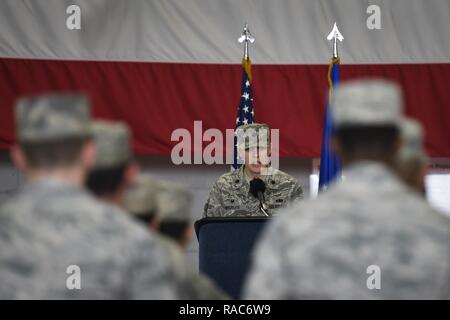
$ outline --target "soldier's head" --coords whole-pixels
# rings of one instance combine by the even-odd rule
[[[141,222],[155,230],[159,230],[160,218],[158,214],[157,203],[156,197],[161,188],[161,181],[148,174],[141,173],[135,180],[125,194],[125,209]]]
[[[94,166],[88,177],[87,186],[95,195],[103,200],[114,203],[123,207],[123,197],[126,190],[134,180],[139,170],[137,164],[133,161],[132,152],[130,146],[130,136],[129,129],[125,123],[101,120],[93,122],[91,129],[97,149]]]
[[[398,86],[390,81],[374,79],[352,80],[341,85],[333,92],[332,101],[332,115],[335,127],[335,134],[333,145],[336,152],[341,158],[344,164],[361,160],[374,160],[393,165],[399,145],[399,126],[402,116],[402,99],[401,92]]]
[[[91,167],[95,158],[95,147],[92,142],[89,128],[90,120],[90,106],[88,100],[84,95],[67,93],[68,94],[53,94],[23,98],[19,100],[15,107],[17,143],[11,150],[12,159],[19,168],[25,172],[30,179],[48,176],[57,176],[62,179],[66,178],[77,184],[83,184],[87,172]]]
[[[125,209],[135,217],[153,229],[175,240],[181,247],[185,248],[188,244],[192,235],[192,218],[191,213],[192,195],[186,188],[171,182],[159,180],[148,174],[141,174],[132,185],[127,192],[125,198]]]
[[[246,170],[253,175],[260,175],[263,168],[267,168],[270,164],[270,152],[271,148],[270,137],[270,129],[267,124],[255,123],[239,126],[236,130],[238,145],[238,156],[243,160]]]
[[[401,124],[401,139],[402,141],[400,149],[397,156],[396,169],[403,181],[408,185],[417,191],[424,194],[425,192],[425,188],[424,181],[427,170],[428,162],[428,157],[424,149],[423,143],[424,139],[424,135],[422,127],[417,121],[409,118],[404,118]]]
[[[158,214],[160,218],[160,222],[159,231],[163,234],[178,242],[181,247],[186,248],[191,239],[193,231],[192,226],[193,218],[191,213],[191,209],[193,198],[192,193],[182,186],[168,181],[163,181],[157,194],[156,198]]]

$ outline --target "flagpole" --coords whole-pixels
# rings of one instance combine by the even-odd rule
[[[335,21],[333,27],[327,38],[328,41],[333,41],[333,54],[332,61],[329,67],[328,75],[329,91],[329,98],[328,98],[330,106],[331,108],[331,103],[333,87],[333,82],[331,78],[332,76],[332,71],[333,67],[335,64],[340,62],[338,50],[338,41],[341,42],[345,39],[344,38],[343,36],[340,32],[337,26],[336,22]]]
[[[251,72],[251,64],[249,56],[249,43],[253,43],[255,39],[251,34],[247,23],[245,23],[241,36],[237,39],[239,43],[244,43],[244,56],[242,60],[243,74],[241,88],[241,94],[237,116],[235,129],[241,125],[246,124],[253,123],[254,119],[254,115],[252,101],[253,100],[252,95],[251,85],[252,81]],[[238,163],[237,137],[235,131],[234,144],[234,159],[232,167],[232,170],[241,167]]]
[[[253,43],[255,40],[255,38],[251,35],[250,30],[247,23],[245,23],[242,35],[238,38],[238,42],[240,43],[244,43],[244,60],[250,59],[249,58],[249,47],[248,42]]]
[[[336,22],[335,22],[332,30],[327,37],[327,40],[331,41],[332,39],[333,41],[333,58],[337,58],[339,57],[338,52],[338,42],[336,41],[342,42],[344,39],[343,35],[340,32],[337,26]]]
[[[344,38],[337,27],[335,22],[333,28],[326,40],[333,41],[333,56],[328,71],[329,94],[327,100],[325,112],[322,139],[322,147],[320,164],[319,183],[319,191],[323,191],[327,189],[329,185],[340,173],[340,165],[339,160],[336,156],[331,145],[331,141],[334,129],[330,111],[332,106],[332,99],[333,87],[338,83],[339,62],[338,45],[338,41],[341,42]]]

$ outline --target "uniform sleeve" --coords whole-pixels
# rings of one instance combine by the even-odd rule
[[[206,217],[219,217],[224,215],[223,212],[223,207],[221,195],[219,188],[218,182],[216,182],[213,187],[209,195],[209,197],[205,204],[203,216]]]
[[[252,266],[248,273],[243,293],[244,299],[268,300],[287,299],[290,297],[289,290],[290,282],[284,267],[286,264],[284,253],[283,239],[284,235],[280,227],[275,223],[278,221],[274,221],[268,227],[257,246],[253,259]]]

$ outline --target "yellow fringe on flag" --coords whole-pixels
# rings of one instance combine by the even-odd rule
[[[332,69],[334,65],[340,63],[340,58],[338,57],[333,57],[332,60],[331,64],[329,65],[328,74],[329,93],[329,105],[331,109],[332,103],[333,84],[333,82],[332,84],[331,73]]]
[[[250,58],[245,58],[242,60],[242,64],[245,71],[247,75],[250,82],[251,84],[252,82],[251,67],[251,63]]]

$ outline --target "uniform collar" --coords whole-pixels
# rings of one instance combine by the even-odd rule
[[[64,190],[83,191],[83,189],[65,180],[56,178],[54,177],[47,177],[43,178],[40,178],[34,181],[30,181],[26,183],[25,188],[31,189],[46,190],[52,189],[59,190]]]
[[[345,182],[369,181],[373,184],[374,188],[378,187],[382,188],[384,184],[385,185],[397,185],[401,188],[403,185],[393,170],[386,165],[380,162],[367,160],[364,160],[353,163],[344,169]]]

